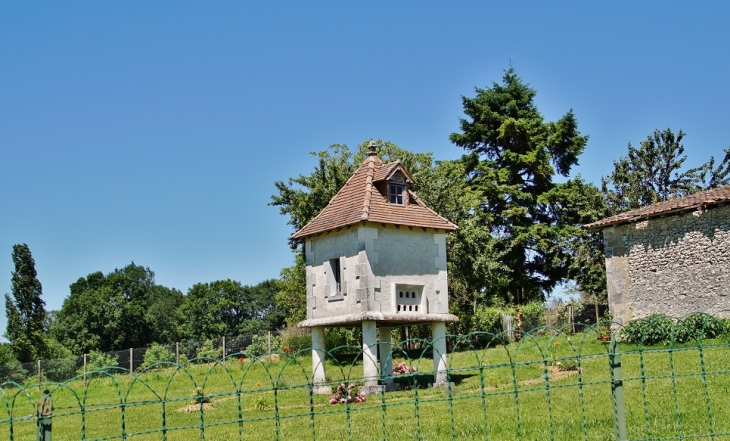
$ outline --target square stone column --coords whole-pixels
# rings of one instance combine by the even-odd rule
[[[363,391],[367,394],[379,391],[378,380],[378,361],[377,352],[376,321],[363,321],[362,326],[363,367],[364,381]]]
[[[326,386],[325,355],[325,346],[324,327],[314,327],[311,329],[312,337],[312,361],[313,383],[313,393],[318,394],[331,394],[331,387]]]
[[[447,376],[447,358],[446,335],[446,326],[444,322],[434,322],[432,325],[432,333],[433,363],[435,375],[434,382],[434,387],[447,386],[448,381]]]
[[[392,353],[392,344],[391,327],[380,327],[378,330],[379,338],[379,342],[378,346],[380,354],[380,367],[381,377],[386,388],[386,390],[394,390],[393,384]]]

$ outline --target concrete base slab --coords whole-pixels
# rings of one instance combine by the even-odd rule
[[[383,393],[384,386],[378,385],[364,385],[359,387],[359,391],[360,391],[366,395],[379,394]]]
[[[312,393],[318,395],[331,395],[332,393],[332,388],[329,386],[314,386],[312,390]]]

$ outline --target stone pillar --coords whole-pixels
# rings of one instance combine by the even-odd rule
[[[376,321],[362,321],[362,328],[363,365],[364,383],[363,390],[366,394],[375,392],[379,390],[378,385],[378,367],[377,352]]]
[[[392,357],[391,353],[392,349],[392,344],[391,327],[381,327],[378,329],[379,335],[379,344],[381,375],[383,379],[386,390],[394,390],[393,384],[394,384],[392,376]]]
[[[331,394],[331,387],[326,386],[325,357],[325,348],[324,327],[314,327],[311,329],[312,337],[312,349],[313,393],[318,394]]]
[[[446,332],[446,326],[444,322],[432,322],[433,358],[435,376],[434,381],[434,386],[447,386],[447,363]]]

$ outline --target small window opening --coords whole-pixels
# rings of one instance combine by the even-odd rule
[[[397,184],[389,184],[389,203],[399,205],[404,205],[404,194],[405,186]]]
[[[412,312],[419,313],[419,311],[427,311],[429,308],[419,308],[423,300],[422,288],[408,285],[395,286],[393,301],[395,301],[392,311],[397,312]]]
[[[339,258],[329,259],[331,274],[331,280],[332,284],[331,293],[333,295],[341,293],[341,275],[340,260]]]

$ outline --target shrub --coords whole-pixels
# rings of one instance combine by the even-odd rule
[[[325,330],[325,346],[328,351],[338,347],[347,346],[351,346],[357,348],[361,347],[361,328],[330,328]]]
[[[501,313],[499,309],[480,306],[477,310],[473,318],[474,328],[475,331],[484,331],[496,335],[502,332]]]
[[[302,350],[306,349],[311,348],[311,335],[293,335],[286,338],[281,341],[282,350],[287,350],[288,348],[288,353],[294,354]]]
[[[118,356],[116,355],[108,354],[95,351],[92,351],[87,355],[86,370],[87,373],[99,370],[103,370],[105,368],[118,366]],[[83,374],[84,370],[83,366],[77,370],[77,374]]]
[[[15,360],[11,360],[6,364],[0,366],[0,384],[7,382],[14,382],[19,384],[23,384],[29,372],[23,368],[23,365],[19,361]]]
[[[493,335],[495,338],[490,338],[490,336],[482,334],[476,336],[475,344],[479,347],[483,347],[492,344],[499,344],[506,338],[506,334],[501,336],[502,340],[497,339],[496,337],[501,334],[503,330],[500,310],[496,308],[480,306],[477,310],[472,319],[473,321],[474,331],[487,332]]]
[[[215,348],[212,342],[213,341],[209,339],[205,340],[201,347],[198,348],[196,352],[196,358],[208,358],[216,360],[220,359],[222,355],[222,348]]]
[[[205,395],[202,388],[198,386],[195,390],[197,397],[196,399],[192,401],[192,404],[201,404],[210,403],[210,397],[206,396]]]
[[[246,347],[248,347],[251,343],[252,335],[238,335],[240,336],[228,337],[226,339],[226,349],[227,355],[244,352]]]
[[[28,372],[16,358],[13,353],[9,344],[7,343],[0,343],[0,384],[7,381],[12,381],[22,385]]]
[[[264,396],[262,395],[258,395],[260,396],[257,396],[254,402],[254,406],[257,410],[262,411],[269,407],[269,403],[268,399]]]
[[[168,362],[175,363],[175,355],[169,348],[157,343],[153,343],[150,348],[148,348],[144,355],[142,365],[137,369],[142,370],[159,363]],[[164,367],[164,365],[157,367]]]
[[[642,344],[647,346],[670,342],[674,325],[673,320],[664,314],[654,314],[644,318],[631,321],[621,330],[621,338],[629,343]]]
[[[596,312],[595,301],[590,298],[581,298],[580,300],[573,303],[573,314],[574,322],[578,324],[592,325],[596,323]],[[598,305],[598,311],[599,317],[605,317],[609,310],[606,298],[599,300]]]
[[[723,335],[727,335],[730,334],[730,318],[723,318],[719,319],[722,325],[724,330]]]
[[[64,382],[74,377],[77,372],[77,357],[56,358],[42,361],[42,373],[49,381],[58,382]]]
[[[575,360],[563,360],[557,364],[557,367],[559,371],[577,371],[578,369],[577,361]]]
[[[544,313],[545,309],[542,303],[538,302],[532,302],[520,307],[520,310],[522,314],[522,331],[526,333],[545,324],[544,317]]]
[[[252,355],[259,356],[264,355],[269,353],[269,344],[268,335],[254,335],[251,343],[244,351]],[[280,346],[280,338],[277,336],[271,335],[271,350],[276,351]]]
[[[686,342],[694,340],[699,341],[699,340],[715,338],[724,334],[727,328],[722,320],[710,315],[703,313],[694,313],[689,315],[677,323],[675,334],[675,341],[680,342]]]
[[[71,352],[55,339],[50,338],[46,340],[47,346],[47,360],[41,361],[41,369],[43,374],[48,380],[56,382],[62,382],[68,380],[76,375],[78,357],[74,357]]]

